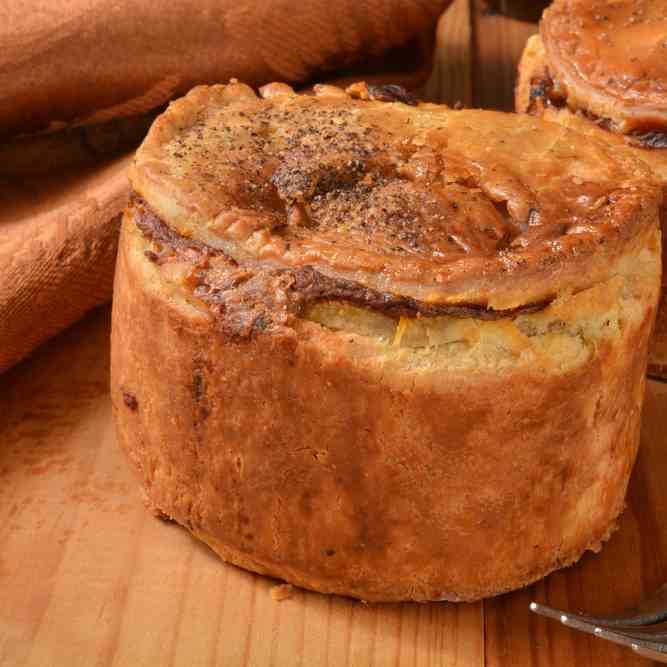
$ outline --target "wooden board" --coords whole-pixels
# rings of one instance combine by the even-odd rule
[[[108,391],[109,308],[102,309],[46,345],[32,359],[0,377],[0,667],[156,666],[161,665],[206,666],[351,666],[384,665],[449,667],[504,666],[576,667],[651,664],[622,649],[531,615],[527,605],[532,599],[591,612],[610,612],[634,602],[667,579],[667,498],[663,480],[667,479],[667,384],[649,383],[640,456],[632,479],[627,508],[618,531],[600,555],[586,555],[580,563],[529,588],[478,604],[372,605],[300,591],[280,603],[270,593],[276,583],[224,564],[177,526],[153,518],[143,509],[140,494],[115,443]],[[535,26],[473,11],[466,0],[458,0],[440,26],[441,47],[428,93],[443,100],[506,107],[511,103],[512,78],[519,47]]]

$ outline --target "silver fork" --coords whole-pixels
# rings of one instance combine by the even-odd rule
[[[636,654],[667,664],[667,584],[664,584],[655,594],[641,602],[638,606],[616,615],[600,617],[577,614],[557,609],[535,602],[530,603],[530,610],[542,616],[556,620],[567,626],[632,649]]]

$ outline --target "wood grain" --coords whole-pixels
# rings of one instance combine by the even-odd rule
[[[429,100],[440,102],[452,106],[459,103],[467,107],[472,106],[473,96],[472,79],[473,53],[472,49],[473,27],[470,2],[466,0],[455,0],[449,10],[443,14],[438,24],[437,35],[437,44],[441,46],[436,49],[434,56],[433,71],[425,90],[425,97]]]
[[[575,667],[652,664],[616,647],[529,614],[530,599],[593,612],[610,612],[634,602],[664,581],[667,575],[667,527],[660,519],[667,514],[667,435],[663,426],[667,409],[667,384],[649,383],[641,448],[620,529],[599,555],[589,554],[576,566],[554,574],[533,587],[478,604],[372,605],[295,590],[291,598],[278,603],[270,594],[275,582],[223,564],[205,547],[176,526],[149,516],[114,439],[108,392],[109,309],[101,309],[42,348],[32,359],[0,377],[0,667],[177,666],[368,666],[449,667],[506,666]],[[473,12],[469,0],[457,0],[439,25],[439,50],[427,95],[449,102],[508,108],[516,61],[526,35],[535,29],[534,25]]]
[[[538,30],[535,24],[504,17],[499,14],[486,11],[481,0],[471,0],[473,9],[471,14],[473,18],[473,36],[472,47],[474,56],[473,75],[473,107],[514,111],[514,87],[516,79],[516,68],[526,40]]]

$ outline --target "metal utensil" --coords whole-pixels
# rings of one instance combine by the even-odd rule
[[[537,614],[556,620],[564,625],[629,648],[639,655],[667,664],[667,585],[663,585],[655,594],[644,600],[637,606],[619,614],[607,616],[590,616],[557,609],[535,602],[530,603],[530,610]]]

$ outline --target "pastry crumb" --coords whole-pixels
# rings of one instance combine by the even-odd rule
[[[277,601],[283,601],[291,598],[293,594],[293,586],[290,584],[280,584],[272,587],[270,592],[273,599]]]

